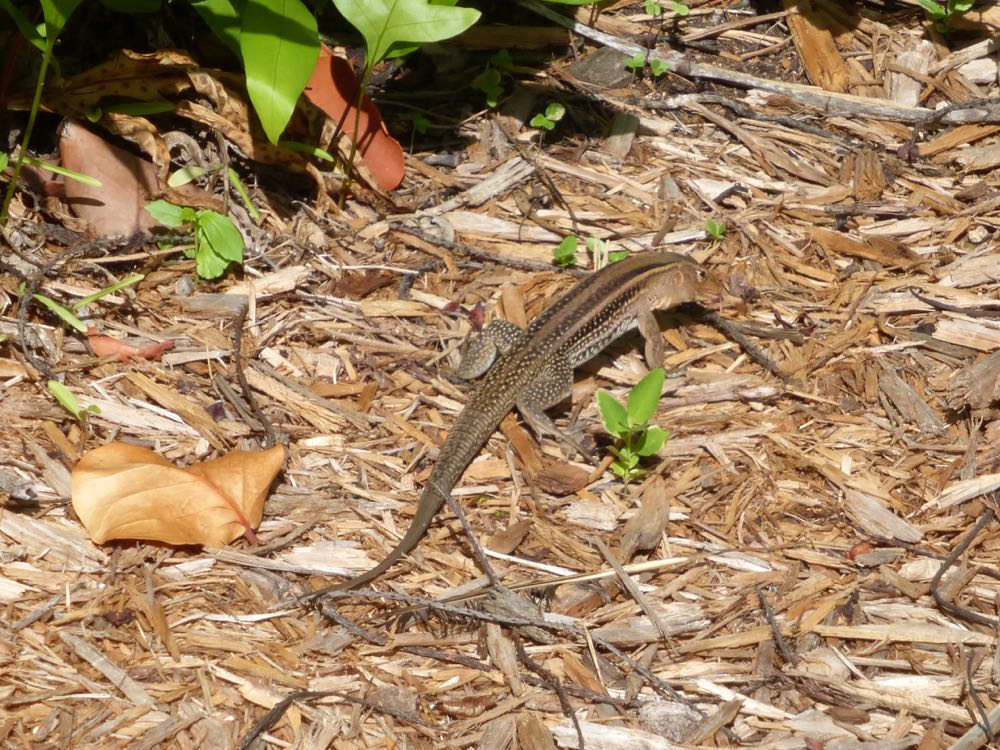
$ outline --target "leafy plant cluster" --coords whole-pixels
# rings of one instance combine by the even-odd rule
[[[975,5],[975,0],[947,0],[941,3],[934,0],[917,0],[920,6],[924,9],[938,31],[947,32],[951,30],[951,23],[957,16],[967,13]]]
[[[665,375],[663,368],[657,368],[652,370],[630,390],[625,406],[616,400],[611,394],[603,390],[597,392],[598,407],[607,431],[618,439],[619,445],[609,449],[616,458],[610,467],[626,484],[646,473],[639,465],[642,458],[653,456],[661,450],[668,436],[667,432],[660,427],[650,424],[662,391]]]

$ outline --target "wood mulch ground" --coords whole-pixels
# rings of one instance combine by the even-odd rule
[[[451,92],[387,91],[380,105],[389,123],[416,103],[450,126],[414,145],[396,209],[361,200],[324,215],[299,206],[265,211],[260,244],[250,248],[243,278],[192,285],[193,262],[163,253],[143,283],[92,309],[107,333],[178,340],[161,361],[107,362],[32,307],[25,347],[60,373],[82,403],[100,406],[87,435],[52,402],[17,339],[17,279],[0,275],[0,497],[0,746],[7,748],[550,748],[969,748],[983,746],[980,725],[1000,725],[997,638],[1000,540],[993,493],[1000,484],[997,407],[1000,345],[996,102],[931,115],[932,107],[996,94],[998,9],[972,14],[949,36],[930,28],[917,5],[802,3],[769,13],[713,0],[655,41],[677,73],[616,79],[633,47],[656,27],[638,2],[620,3],[585,29],[508,95],[497,112],[462,110]],[[378,592],[302,606],[294,597],[376,564],[403,534],[444,437],[470,391],[447,376],[472,317],[530,320],[573,281],[550,264],[552,248],[569,234],[637,252],[656,246],[695,256],[724,279],[731,297],[722,314],[741,325],[786,377],[775,377],[716,328],[680,314],[662,315],[668,377],[656,421],[672,434],[646,478],[625,489],[601,458],[566,460],[561,444],[536,440],[510,417],[453,493],[505,584],[548,582],[518,590],[519,603],[462,601],[421,616],[387,617],[397,607],[468,591],[484,582],[455,514],[445,510],[415,552],[374,585]],[[258,532],[265,545],[208,549],[91,543],[69,507],[69,471],[82,454],[115,438],[141,444],[182,465],[262,444],[263,427],[239,395],[237,365],[289,453]],[[593,394],[602,387],[621,397],[644,373],[638,337],[629,335],[578,371],[570,416],[605,444]],[[127,267],[76,260],[45,279],[40,289],[55,297],[87,294]],[[542,138],[523,123],[552,100],[566,104],[567,118]],[[236,283],[251,299],[238,358],[232,356]],[[721,242],[705,234],[709,219],[727,225]],[[50,242],[33,250],[47,260],[61,249]],[[149,271],[150,244],[132,262]],[[569,38],[554,24],[537,38]]]

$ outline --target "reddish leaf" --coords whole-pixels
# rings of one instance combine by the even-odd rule
[[[115,354],[121,362],[128,362],[131,358],[150,359],[156,359],[165,351],[171,349],[176,342],[172,339],[168,339],[162,342],[142,347],[133,346],[114,338],[98,334],[96,329],[92,328],[87,331],[88,344],[95,356],[104,356]]]
[[[330,117],[349,138],[354,136],[356,126],[358,149],[368,169],[381,188],[388,191],[397,188],[402,182],[405,166],[403,150],[400,144],[388,134],[377,107],[368,97],[364,98],[359,119],[356,106],[360,91],[353,69],[347,61],[335,56],[328,47],[323,46],[315,68],[304,93],[312,103]]]

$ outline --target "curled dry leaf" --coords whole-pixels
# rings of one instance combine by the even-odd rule
[[[86,454],[72,471],[72,501],[74,509],[94,542],[101,543],[114,539],[139,539],[182,545],[223,546],[242,535],[256,542],[253,530],[260,522],[267,490],[284,463],[285,449],[279,446],[260,452],[234,451],[218,459],[181,469],[150,450],[115,441]]]
[[[119,362],[128,362],[131,358],[148,359],[157,359],[163,352],[172,348],[176,342],[172,339],[168,339],[161,342],[142,347],[133,346],[117,339],[99,334],[96,328],[92,327],[87,331],[88,343],[95,356],[117,355]]]

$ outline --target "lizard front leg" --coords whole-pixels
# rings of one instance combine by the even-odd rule
[[[527,335],[525,331],[512,323],[504,320],[495,320],[478,333],[470,333],[463,342],[460,352],[460,362],[453,372],[456,376],[468,380],[481,376],[492,367],[498,356],[507,354],[524,341]]]
[[[586,448],[578,437],[558,428],[544,411],[571,396],[573,383],[573,370],[564,356],[557,355],[535,380],[524,389],[516,404],[519,411],[538,436],[550,435],[561,439],[584,456],[589,456],[592,452]]]
[[[639,313],[637,317],[637,327],[644,340],[644,356],[647,366],[650,370],[663,366],[665,353],[662,333],[652,309]]]

